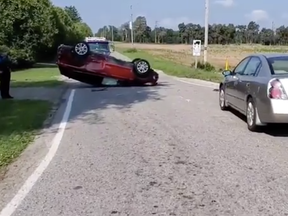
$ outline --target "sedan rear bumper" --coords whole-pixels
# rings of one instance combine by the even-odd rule
[[[262,123],[288,123],[288,100],[283,100],[282,100],[274,99],[270,100],[269,106],[267,110],[269,112],[261,113],[262,115],[263,121],[261,118]]]
[[[275,114],[268,116],[268,118],[265,123],[280,123],[287,124],[288,122],[288,114]]]

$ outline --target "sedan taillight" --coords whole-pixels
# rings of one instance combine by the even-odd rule
[[[278,99],[287,100],[288,98],[288,97],[284,88],[280,80],[276,79],[269,81],[268,91],[269,97],[269,98],[274,99]]]

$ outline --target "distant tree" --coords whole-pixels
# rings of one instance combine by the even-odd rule
[[[237,44],[256,43],[266,45],[271,45],[275,44],[282,45],[288,45],[288,27],[284,26],[281,26],[274,31],[274,30],[267,28],[260,28],[260,25],[254,21],[250,21],[247,25],[235,25],[231,23],[227,25],[225,24],[215,24],[209,25],[209,44]],[[178,23],[178,30],[168,29],[159,25],[153,29],[147,25],[146,17],[142,16],[137,16],[133,24],[134,41],[140,43],[182,43],[191,44],[194,39],[199,39],[204,41],[204,27],[195,23]],[[129,22],[124,22],[117,30],[119,31],[114,31],[114,38],[120,41],[127,42],[131,41],[131,32],[129,28]],[[107,28],[101,27],[95,35],[107,35],[109,31]]]
[[[78,11],[75,6],[66,6],[64,9],[65,11],[74,23],[75,22],[81,22],[82,20],[82,19]]]

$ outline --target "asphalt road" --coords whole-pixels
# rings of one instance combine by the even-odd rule
[[[103,91],[77,86],[68,123],[59,148],[53,160],[13,215],[18,216],[107,216],[111,215],[132,216],[207,216],[269,216],[288,215],[288,156],[288,141],[287,135],[275,132],[263,133],[251,133],[247,131],[246,124],[233,113],[220,111],[218,104],[218,93],[211,88],[181,82],[162,74],[159,86],[151,87],[109,88]]]

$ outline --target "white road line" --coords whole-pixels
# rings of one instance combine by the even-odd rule
[[[39,165],[31,175],[13,198],[0,213],[0,216],[10,216],[14,213],[21,203],[25,198],[41,176],[48,166],[54,157],[60,145],[62,138],[64,134],[67,123],[68,122],[71,111],[75,93],[75,89],[71,90],[67,104],[61,121],[59,125],[58,130],[53,140],[52,139],[52,144],[47,154],[44,159],[43,159]]]

